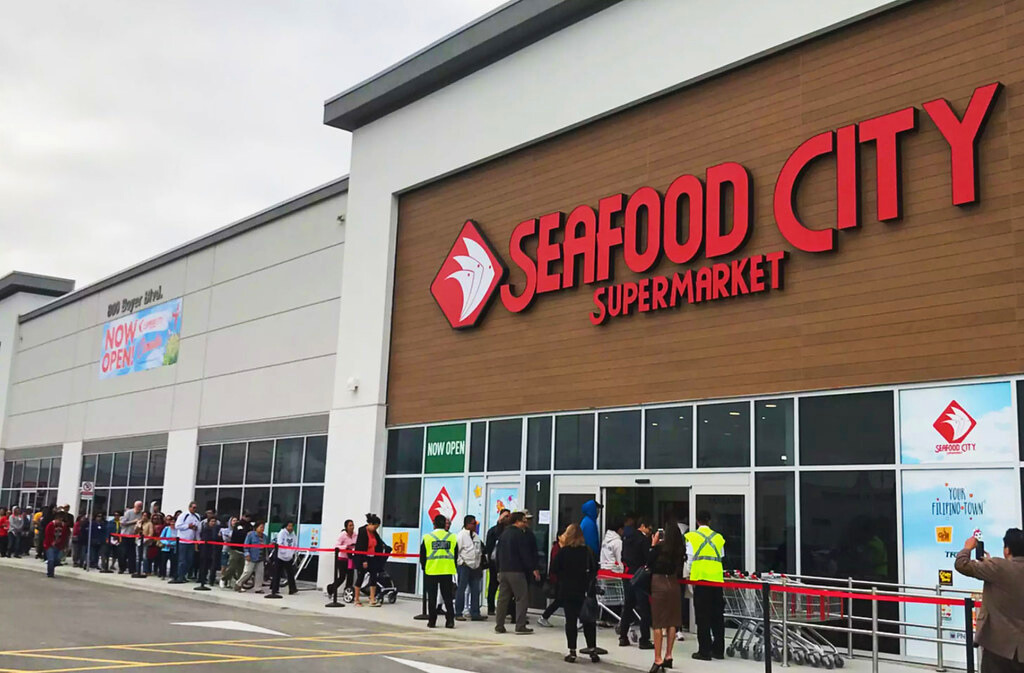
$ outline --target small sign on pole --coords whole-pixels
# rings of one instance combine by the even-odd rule
[[[81,483],[80,494],[81,499],[89,501],[93,500],[95,487],[94,482],[88,481],[84,481]]]

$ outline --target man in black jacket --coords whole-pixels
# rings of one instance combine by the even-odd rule
[[[645,650],[655,648],[650,640],[650,605],[648,593],[633,585],[630,579],[623,579],[624,605],[620,628],[619,646],[626,647],[630,645],[628,637],[630,626],[636,618],[634,609],[639,616],[640,637],[639,648]],[[625,521],[622,554],[622,559],[626,574],[633,575],[646,565],[646,558],[651,545],[650,537],[651,531],[648,523],[643,518],[636,520],[631,514]]]
[[[524,512],[515,512],[510,519],[511,524],[502,534],[498,543],[499,586],[497,600],[497,614],[495,632],[505,633],[504,621],[509,609],[510,600],[514,597],[516,604],[516,634],[529,634],[534,631],[527,627],[528,587],[527,576],[532,574],[534,581],[540,581],[540,574],[536,565],[536,555],[531,553],[532,544],[528,537],[527,523]]]
[[[499,539],[508,524],[511,513],[508,509],[502,511],[496,524],[489,529],[486,535],[484,554],[489,564],[489,578],[487,596],[488,616],[494,616],[496,612],[496,605],[495,598],[498,586],[498,565],[497,558],[494,553]]]

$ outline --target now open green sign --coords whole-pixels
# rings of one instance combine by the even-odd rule
[[[466,446],[466,424],[457,424],[428,427],[426,435],[426,450],[425,473],[462,473],[465,468]]]

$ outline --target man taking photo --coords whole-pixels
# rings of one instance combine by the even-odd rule
[[[1007,529],[1004,540],[1003,558],[992,558],[987,553],[983,559],[971,560],[971,554],[979,542],[974,536],[967,539],[962,550],[957,554],[954,567],[961,574],[984,581],[982,604],[978,616],[975,642],[984,650],[980,669],[981,673],[1024,673],[1024,531],[1017,528]]]

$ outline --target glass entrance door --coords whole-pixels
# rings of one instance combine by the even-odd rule
[[[754,568],[752,555],[753,549],[751,537],[752,529],[752,502],[746,488],[694,488],[691,492],[691,528],[695,528],[697,514],[705,510],[711,514],[711,527],[726,539],[723,567],[727,570],[750,571]]]

